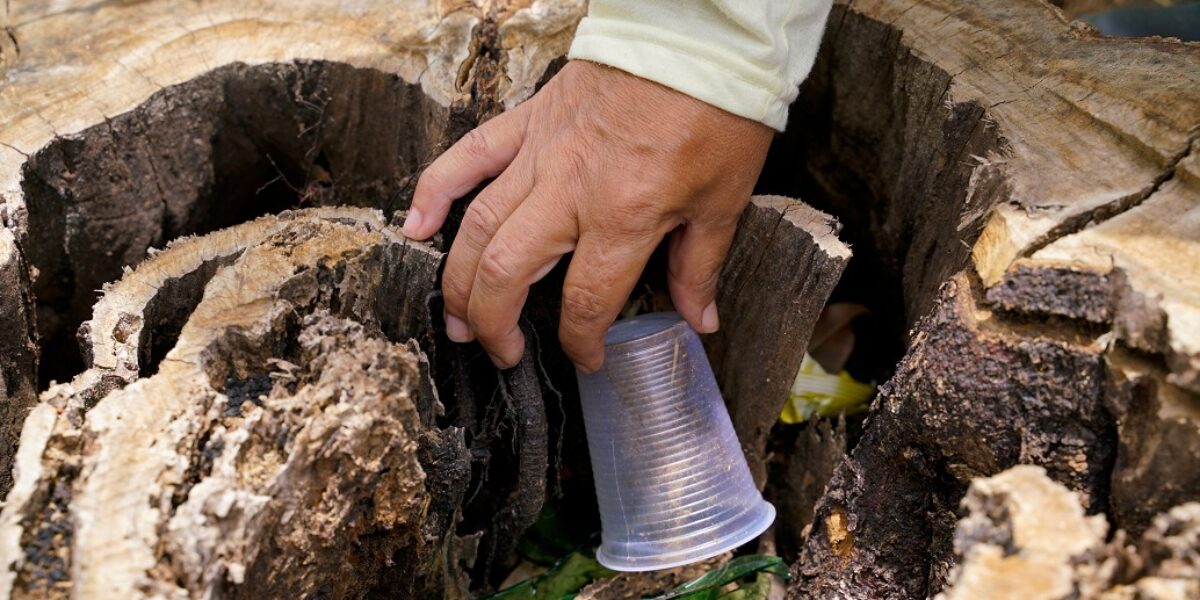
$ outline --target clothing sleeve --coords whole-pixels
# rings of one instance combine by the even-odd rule
[[[786,127],[788,106],[796,98],[799,84],[812,68],[832,0],[591,0],[587,16],[581,21],[569,53],[570,59],[581,59],[608,65],[672,88],[740,116],[759,121],[781,132]]]

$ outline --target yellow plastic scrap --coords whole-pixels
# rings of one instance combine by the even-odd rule
[[[789,393],[789,397],[779,419],[786,424],[800,424],[816,415],[824,417],[834,417],[840,414],[854,414],[864,410],[875,389],[874,385],[859,382],[843,371],[836,375],[827,373],[810,355],[806,354]]]

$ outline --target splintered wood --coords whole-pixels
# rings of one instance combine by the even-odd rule
[[[93,367],[69,383],[50,388],[26,421],[13,489],[0,516],[0,595],[18,597],[122,597],[259,596],[361,595],[378,581],[380,570],[394,557],[430,551],[424,533],[428,496],[416,451],[421,437],[419,350],[402,342],[417,331],[413,323],[433,285],[441,254],[397,235],[376,212],[363,209],[318,209],[264,218],[207,236],[179,241],[150,259],[108,289],[84,338],[94,358]],[[150,377],[137,378],[147,328],[173,325],[148,319],[147,307],[163,294],[195,295],[196,304],[177,317],[178,338]],[[163,284],[202,272],[184,291]]]
[[[459,597],[493,591],[520,537],[569,466],[546,437],[569,431],[540,393],[571,367],[547,340],[536,364],[502,375],[462,347],[437,348],[436,275],[447,239],[415,245],[395,233],[422,166],[475,125],[525,99],[560,63],[585,8],[583,0],[291,2],[248,0],[101,2],[30,0],[0,11],[0,494],[0,597]],[[1001,581],[1039,582],[1084,598],[1194,597],[1196,510],[1200,481],[1200,46],[1167,39],[1108,39],[1064,16],[1108,1],[837,0],[820,56],[767,163],[764,188],[805,198],[825,213],[777,196],[757,196],[742,222],[718,289],[724,328],[706,342],[732,418],[760,484],[772,460],[767,442],[818,313],[842,271],[864,282],[872,315],[903,354],[862,429],[814,425],[794,446],[821,464],[774,464],[767,494],[793,494],[780,507],[780,549],[796,556],[789,592],[796,598],[998,597]],[[534,289],[532,324],[553,336],[559,290]],[[1104,519],[1137,547],[1119,551],[1099,533]],[[1046,504],[1033,521],[1015,504]]]
[[[835,4],[821,56],[792,113],[788,143],[802,151],[807,178],[828,199],[825,208],[845,222],[857,256],[872,257],[880,276],[870,282],[872,312],[896,314],[896,333],[906,336],[906,353],[879,395],[861,439],[833,474],[817,506],[790,585],[796,597],[928,597],[943,589],[961,558],[955,554],[954,527],[961,499],[971,481],[1022,463],[1038,465],[1077,495],[1089,511],[1107,511],[1115,527],[1140,536],[1158,515],[1200,497],[1196,458],[1200,453],[1200,261],[1200,46],[1171,39],[1110,39],[1064,17],[1051,3],[1032,0],[854,0]],[[854,537],[851,553],[836,544],[834,521]]]

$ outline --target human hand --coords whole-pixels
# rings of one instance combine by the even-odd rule
[[[615,69],[578,60],[568,64],[531,99],[472,130],[424,170],[418,182],[403,233],[419,241],[430,237],[442,226],[452,203],[489,177],[497,177],[471,201],[449,254],[443,276],[447,336],[458,343],[477,338],[498,367],[512,367],[522,357],[524,338],[517,321],[531,285],[546,275],[564,254],[575,251],[565,278],[559,336],[565,353],[582,371],[596,371],[603,362],[604,337],[629,295],[653,251],[665,235],[675,230],[669,247],[668,288],[677,310],[697,332],[708,333],[719,328],[715,300],[718,274],[763,163],[773,132],[768,126],[735,115],[674,90]]]

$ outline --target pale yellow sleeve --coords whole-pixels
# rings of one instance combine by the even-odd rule
[[[591,0],[587,16],[580,23],[568,57],[608,65],[659,83],[743,117],[759,121],[781,132],[786,127],[788,106],[796,98],[798,86],[811,70],[832,0]]]

